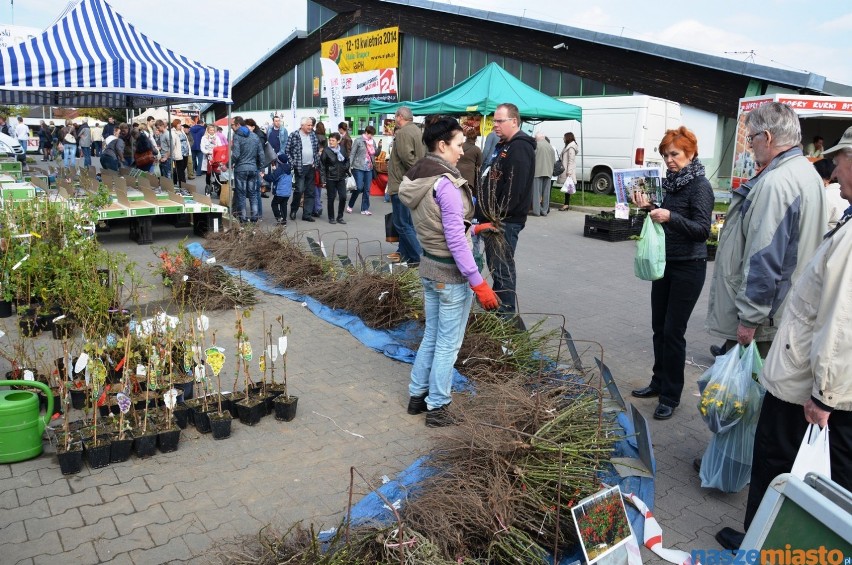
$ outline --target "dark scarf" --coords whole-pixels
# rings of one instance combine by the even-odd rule
[[[675,193],[687,185],[696,178],[705,176],[705,168],[698,158],[696,157],[684,167],[678,171],[667,171],[666,176],[662,182],[663,190],[668,193]]]

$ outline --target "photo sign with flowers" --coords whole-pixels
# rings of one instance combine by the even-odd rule
[[[632,531],[622,499],[621,491],[617,485],[603,490],[582,500],[572,508],[572,514],[586,560],[589,565],[606,562],[633,563],[638,550],[628,551],[628,544],[638,545]]]

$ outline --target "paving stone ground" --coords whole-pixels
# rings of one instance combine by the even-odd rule
[[[60,474],[54,448],[48,444],[42,457],[0,467],[0,560],[3,564],[68,563],[120,563],[135,564],[216,562],[213,549],[242,535],[253,535],[266,525],[281,529],[300,519],[326,528],[337,524],[347,504],[350,466],[354,466],[377,485],[382,475],[394,476],[427,450],[434,431],[424,428],[422,418],[406,415],[408,367],[365,348],[345,331],[321,321],[295,301],[264,294],[248,323],[249,335],[258,341],[264,311],[267,325],[282,314],[291,328],[288,362],[289,386],[300,398],[296,420],[285,424],[267,416],[255,428],[234,423],[231,439],[216,441],[190,427],[183,431],[178,451],[143,460],[133,457],[126,462],[65,477]],[[623,396],[630,401],[630,390],[648,384],[652,362],[650,319],[650,284],[633,277],[633,242],[610,243],[582,237],[584,212],[554,212],[547,217],[531,217],[521,234],[517,253],[521,311],[563,315],[585,359],[600,354],[613,373]],[[701,454],[711,436],[697,414],[695,381],[712,361],[708,349],[714,341],[702,330],[713,263],[709,263],[707,281],[687,331],[687,384],[680,407],[666,423],[650,419],[656,402],[636,399],[636,407],[649,418],[657,463],[655,512],[663,529],[665,545],[685,550],[719,547],[712,536],[722,525],[741,526],[746,493],[726,494],[701,488],[691,460]],[[393,246],[383,243],[383,217],[391,207],[374,196],[371,217],[351,214],[347,226],[331,226],[322,218],[315,223],[291,222],[287,230],[318,229],[328,247],[341,237],[359,238],[363,256],[392,252]],[[129,240],[126,224],[99,236],[110,249],[127,253],[145,272],[156,259],[149,246],[139,246]],[[186,237],[195,242],[190,230],[155,222],[154,246],[173,246]],[[233,312],[210,314],[219,341],[228,347],[233,340]],[[143,301],[154,305],[164,298],[163,290],[153,283]],[[232,364],[223,371],[225,388],[232,387]],[[642,555],[647,563],[663,563],[645,548]],[[370,489],[360,481],[356,486],[356,500]],[[264,200],[266,222],[271,220],[268,200]]]

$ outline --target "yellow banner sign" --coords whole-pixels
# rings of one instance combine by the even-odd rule
[[[321,57],[330,59],[338,64],[341,74],[347,74],[365,71],[398,67],[399,39],[399,27],[390,27],[358,35],[336,39],[321,44]]]

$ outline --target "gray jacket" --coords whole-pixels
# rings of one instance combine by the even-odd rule
[[[78,143],[80,147],[91,147],[92,143],[91,129],[88,124],[84,122],[78,128],[77,133]]]
[[[825,194],[821,181],[813,166],[802,154],[800,148],[792,148],[776,157],[761,173],[734,191],[724,226],[721,230],[709,300],[706,330],[714,336],[735,340],[739,323],[756,329],[754,340],[759,341],[773,341],[790,288],[821,242],[827,226]]]
[[[234,172],[258,172],[262,167],[264,160],[264,151],[258,136],[250,132],[246,126],[238,128],[233,138],[233,151],[232,156]]]

